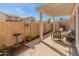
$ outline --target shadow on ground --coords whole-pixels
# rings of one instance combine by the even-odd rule
[[[62,56],[67,56],[55,48],[43,41],[41,42],[46,45],[48,47],[56,52]]]
[[[56,43],[64,47],[70,47],[70,45],[65,43],[60,40],[55,40],[55,44]]]
[[[71,52],[67,51],[64,51],[70,54],[72,54],[72,56],[78,56],[78,53],[76,52],[77,50],[73,48],[76,48],[72,46],[74,45],[70,46],[69,44],[66,44],[59,40],[55,40],[55,44],[56,43],[64,47],[71,47],[72,49],[72,51]],[[68,56],[65,54],[61,52],[63,51],[60,51],[47,43],[43,41],[38,40],[40,41],[39,42],[33,46],[33,50],[34,49],[36,48],[34,46],[39,44],[42,43],[48,47],[53,50],[57,53],[62,56]],[[15,55],[25,52],[27,49],[30,49],[26,47],[24,48],[19,50]],[[51,36],[52,33],[47,33],[49,34],[44,35],[44,39],[49,38],[47,37]],[[39,37],[38,39],[40,39]]]

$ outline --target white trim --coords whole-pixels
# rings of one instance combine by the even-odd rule
[[[76,44],[78,44],[78,7],[76,3]]]
[[[76,48],[79,54],[79,44],[76,44]]]
[[[75,36],[76,40],[76,47],[79,53],[79,46],[78,35],[78,5],[76,3],[76,38]]]
[[[43,15],[41,11],[40,12],[40,40],[43,40]]]

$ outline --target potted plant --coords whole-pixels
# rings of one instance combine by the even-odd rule
[[[28,42],[32,40],[32,36],[28,35],[29,36],[25,36],[26,41]]]
[[[0,51],[1,55],[0,53],[1,56],[6,55],[6,56],[9,55],[8,51],[9,51],[7,47],[2,47],[1,49],[0,47]]]
[[[1,47],[3,48],[0,48],[0,52],[3,52],[7,50],[7,48],[5,44]]]

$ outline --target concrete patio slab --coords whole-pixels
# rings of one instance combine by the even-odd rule
[[[17,56],[67,56],[72,55],[72,46],[71,48],[68,44],[64,44],[62,41],[55,39],[52,40],[50,33],[49,35],[47,35],[45,39],[38,44],[34,45],[34,48],[31,48],[23,50],[21,53],[17,54]]]

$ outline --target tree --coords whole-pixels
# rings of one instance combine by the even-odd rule
[[[63,18],[60,18],[60,20],[63,20]]]
[[[51,18],[48,18],[48,23],[52,22],[51,21]]]

